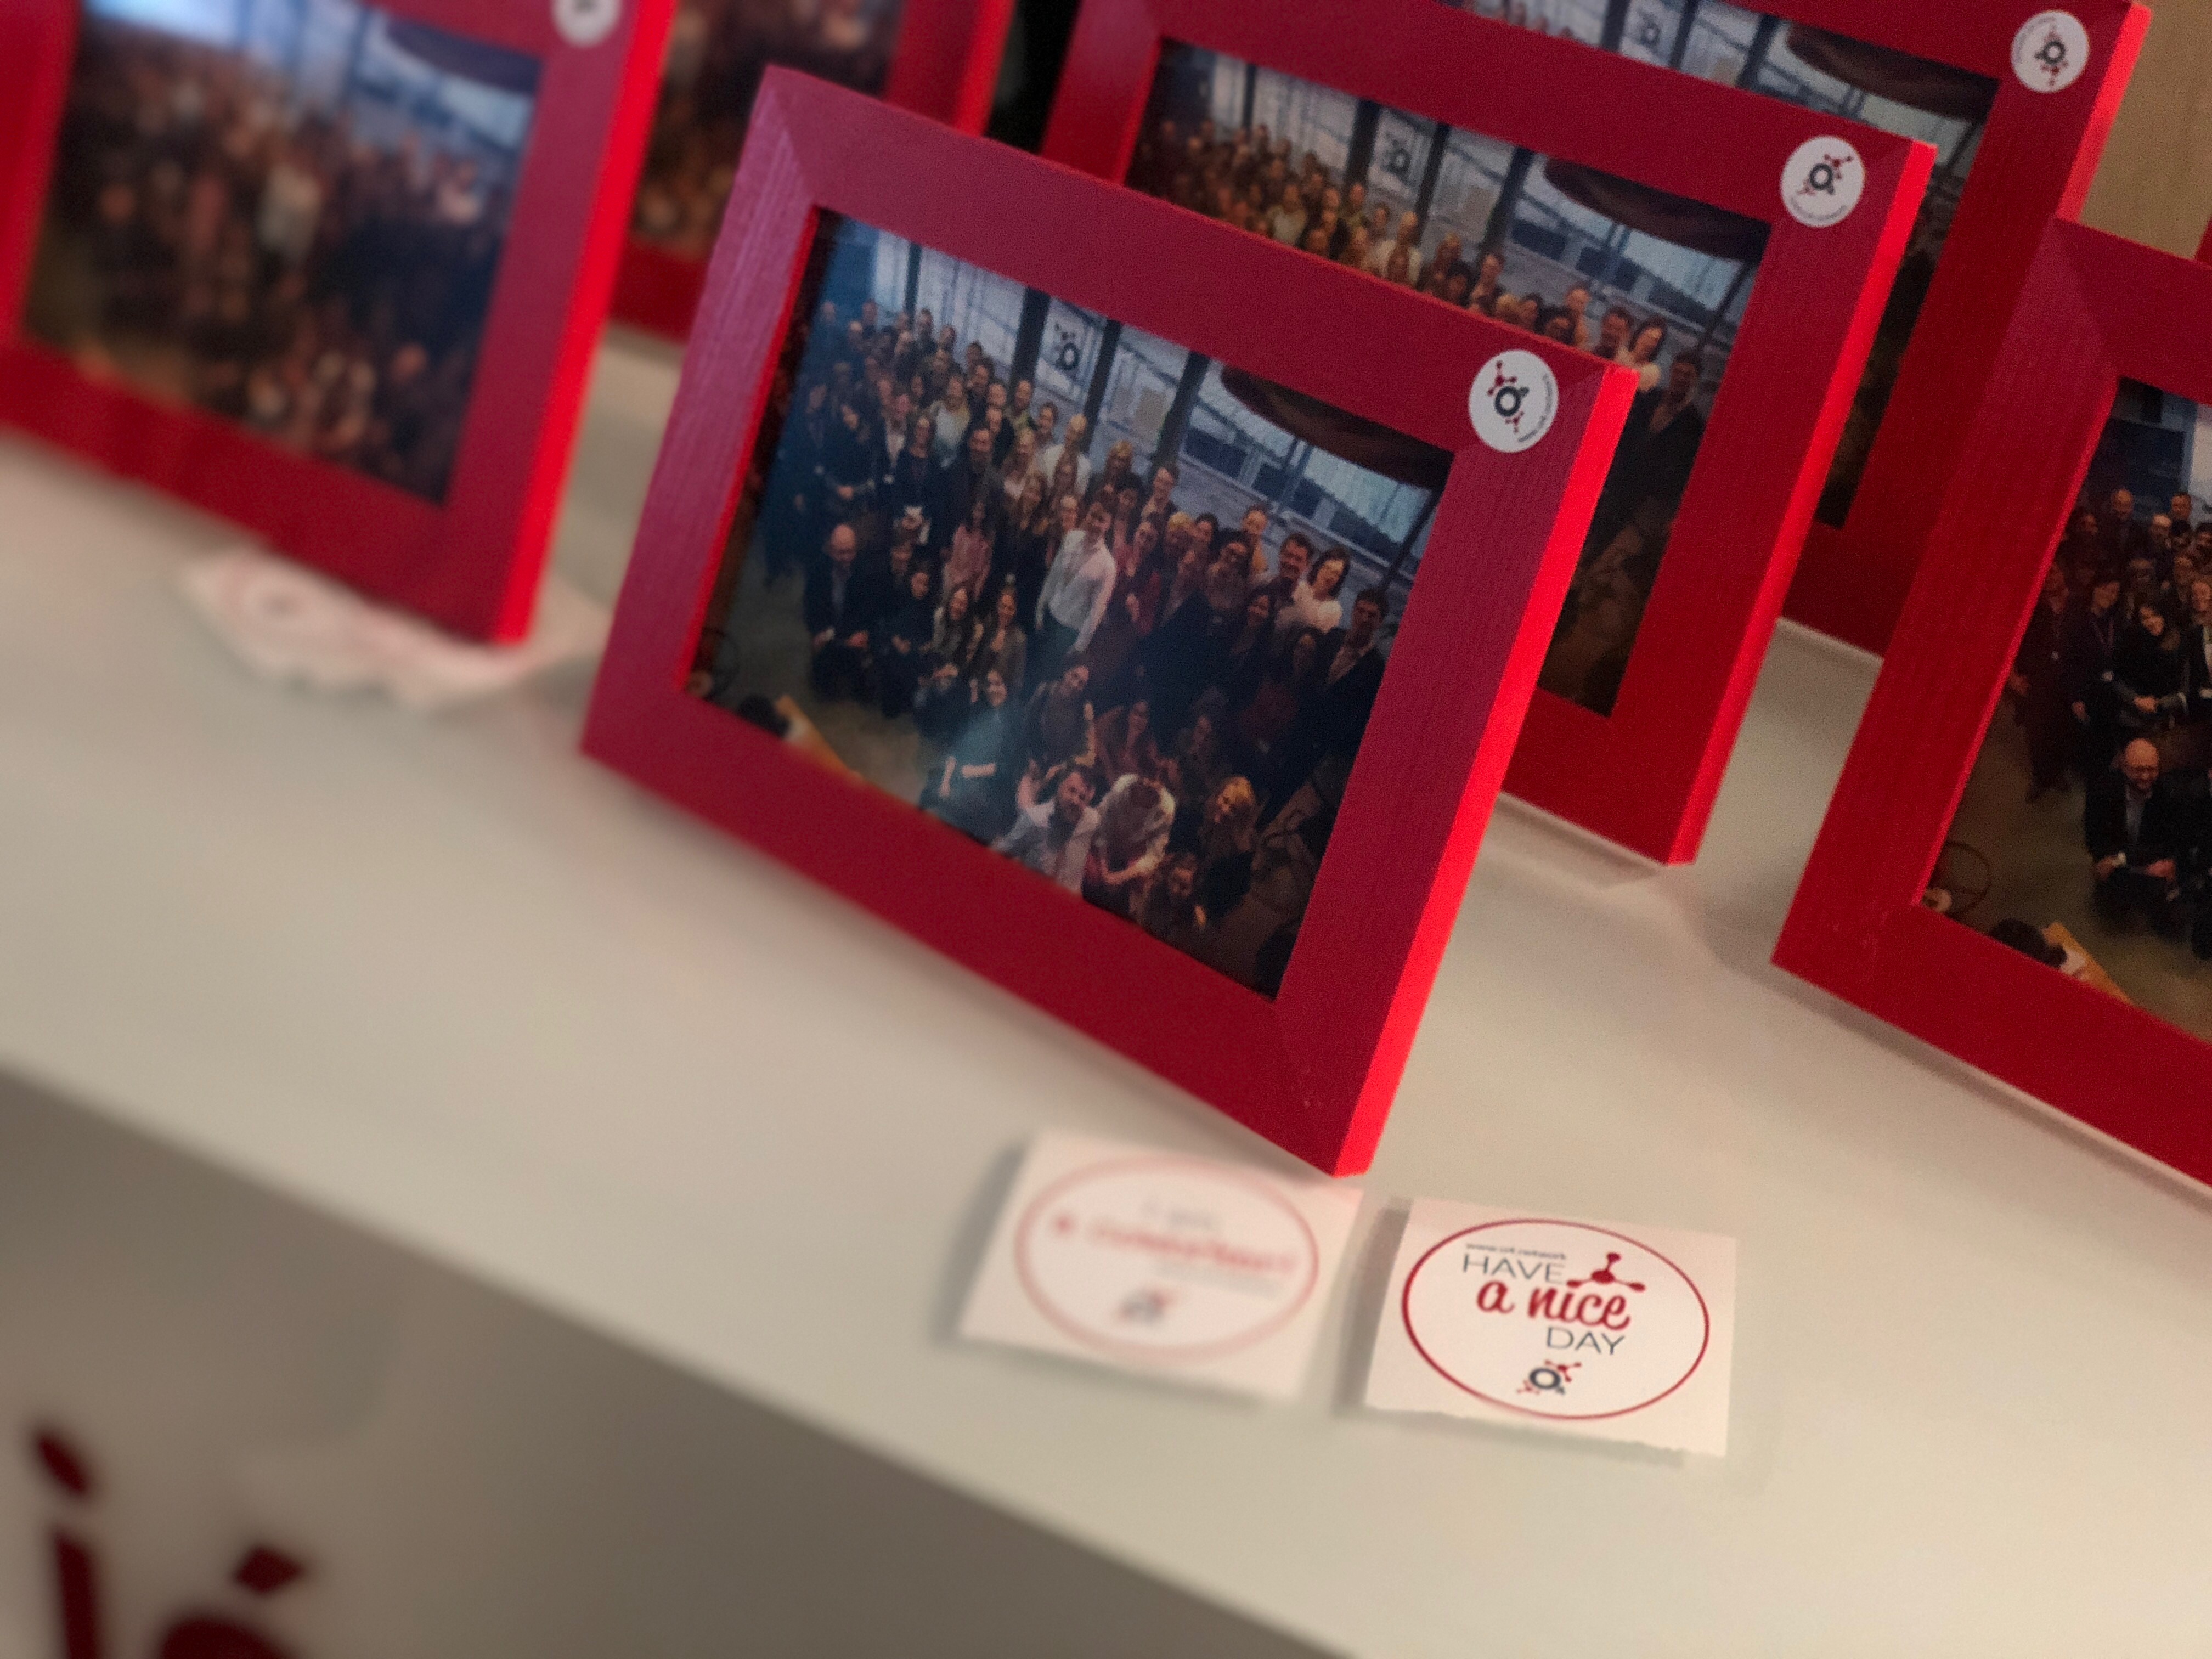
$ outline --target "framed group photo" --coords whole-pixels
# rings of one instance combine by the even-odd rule
[[[11,94],[0,103],[0,419],[238,522],[289,554],[467,637],[511,640],[526,632],[613,273],[671,0],[9,0],[0,10]]]
[[[1366,1168],[1386,1115],[1635,382],[1627,369],[1390,289],[1116,187],[799,76],[766,76],[714,262],[586,731],[586,750],[1334,1174]]]
[[[613,306],[616,319],[672,339],[686,336],[733,181],[751,102],[769,66],[793,68],[942,121],[963,131],[980,132],[988,118],[1015,0],[678,0]]]
[[[1923,544],[2044,222],[2077,215],[2135,63],[2151,12],[2124,0],[2091,0],[2063,10],[2038,0],[1954,6],[1908,0],[1434,0],[1813,109],[1843,115],[1936,146],[1938,162],[1807,538],[1785,612],[1791,619],[1869,651],[1882,652],[1913,576],[1912,551]]]
[[[2212,1180],[2212,268],[2062,222],[2051,227],[2034,261],[1777,951],[1780,966],[2198,1180]]]
[[[1044,153],[1247,231],[1426,295],[1432,311],[1476,313],[1635,369],[1639,391],[1549,647],[1506,788],[1516,796],[1651,859],[1674,863],[1694,856],[1934,158],[1928,145],[1420,0],[1377,0],[1351,13],[1247,0],[1085,0]],[[1697,135],[1696,143],[1652,143],[1653,131]]]

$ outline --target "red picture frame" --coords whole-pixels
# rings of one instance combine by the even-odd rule
[[[1044,154],[1115,180],[1127,173],[1164,41],[1199,47],[1725,210],[1768,227],[1765,248],[1691,481],[1609,716],[1540,688],[1505,783],[1509,793],[1644,855],[1670,863],[1694,858],[1835,442],[1932,165],[1929,146],[1423,0],[1369,0],[1355,18],[1309,7],[1286,11],[1263,0],[1087,0],[1073,38]],[[1786,210],[1781,183],[1786,161],[1808,139],[1845,137],[1864,160],[1865,192],[1850,216],[1823,228],[1801,223]],[[1651,144],[1652,123],[1697,143]]]
[[[283,447],[202,410],[155,401],[119,380],[88,378],[69,356],[26,336],[22,322],[77,35],[78,0],[0,0],[0,45],[20,94],[0,101],[0,419],[247,527],[286,553],[465,637],[512,641],[527,631],[617,257],[673,0],[625,0],[613,30],[591,46],[570,45],[557,27],[551,0],[379,0],[377,9],[537,59],[537,100],[474,370],[465,424],[442,503],[350,468]]]
[[[907,0],[882,99],[896,106],[928,116],[963,132],[981,133],[988,121],[1015,0]],[[708,260],[685,256],[632,234],[625,244],[612,302],[615,320],[676,341],[686,338],[705,283]]]
[[[2070,8],[2087,33],[2090,60],[2078,79],[2057,93],[2033,91],[2013,73],[2012,44],[2022,24],[2050,9],[2040,0],[1964,6],[1923,4],[1922,0],[1759,0],[1757,10],[1992,78],[1998,89],[1947,239],[1851,506],[1840,528],[1815,520],[1808,530],[1784,612],[1790,619],[1873,653],[1885,652],[1965,440],[2045,223],[2078,216],[2150,21],[2149,9],[2125,0],[2084,0]]]
[[[1773,957],[1779,966],[2188,1175],[2212,1181],[2212,1054],[2204,1041],[1921,904],[2011,668],[2016,648],[2124,377],[2199,402],[2212,402],[2212,269],[2070,223],[2051,225],[2023,285],[1990,376],[1923,550],[1925,554]]]
[[[757,103],[729,220],[718,249],[587,722],[585,750],[1152,1070],[1325,1171],[1352,1174],[1370,1160],[1635,379],[1629,372],[1335,270],[1133,193],[804,77],[773,70]],[[976,264],[1443,449],[1452,457],[1420,571],[1279,994],[1272,1000],[1011,863],[890,794],[854,784],[683,689],[810,249],[823,213],[842,215]],[[1502,349],[1534,349],[1557,378],[1559,410],[1548,436],[1516,455],[1486,447],[1469,421],[1476,371]],[[1133,246],[1149,250],[1139,262],[1104,257]]]

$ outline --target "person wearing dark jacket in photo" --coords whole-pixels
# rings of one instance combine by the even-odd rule
[[[870,663],[869,637],[875,618],[870,609],[874,587],[858,567],[858,538],[851,526],[841,524],[831,531],[824,544],[824,557],[808,574],[803,599],[803,611],[811,645],[811,681],[817,694],[829,700],[865,695]]]
[[[2137,913],[2162,931],[2176,921],[2180,896],[2179,861],[2188,834],[2181,804],[2172,787],[2161,787],[2161,767],[2156,745],[2139,738],[2124,746],[2118,769],[2099,776],[2090,785],[2084,812],[2084,840],[2092,863],[2094,906],[2104,921],[2118,927]]]
[[[878,498],[885,513],[896,523],[912,514],[916,521],[918,539],[934,547],[940,547],[945,534],[935,534],[929,519],[940,497],[939,474],[930,452],[933,428],[927,416],[917,416],[909,427],[908,440],[900,455],[889,464],[878,483]]]
[[[930,515],[935,548],[941,553],[948,547],[954,530],[968,523],[971,503],[981,498],[986,503],[986,523],[994,531],[1003,502],[1003,482],[991,459],[992,437],[987,426],[980,421],[971,427],[962,449],[939,475],[937,509]]]
[[[833,415],[827,386],[817,381],[806,386],[802,403],[790,416],[766,488],[767,505],[763,514],[768,582],[772,586],[781,575],[805,562],[805,549],[819,545],[820,474],[830,445]]]
[[[1694,401],[1703,379],[1703,362],[1694,352],[1686,351],[1674,358],[1665,380],[1633,400],[1590,527],[1587,545],[1603,547],[1650,501],[1658,502],[1662,521],[1670,520],[1685,491],[1702,444],[1707,422]]]
[[[882,713],[889,719],[912,714],[937,624],[932,568],[927,562],[909,565],[905,570],[905,592],[876,615],[870,631],[870,647]]]
[[[1370,587],[1354,598],[1346,623],[1321,640],[1318,678],[1290,730],[1271,746],[1271,764],[1267,781],[1269,795],[1278,800],[1288,796],[1327,753],[1352,753],[1362,742],[1379,690],[1386,660],[1380,648],[1384,601],[1380,589]]]
[[[2185,666],[2179,635],[2154,599],[2140,604],[2133,627],[2124,631],[2115,651],[2113,689],[2116,714],[2123,731],[2134,735],[2155,734],[2179,722],[2186,708]]]
[[[2031,761],[2030,804],[2049,791],[2063,787],[2080,739],[2068,708],[2063,679],[2063,629],[2068,613],[2068,586],[2063,570],[2055,562],[2046,571],[2042,595],[2032,611],[2017,652],[2008,684],[2027,738]]]
[[[2124,488],[2112,491],[2105,512],[2100,515],[2101,564],[2105,568],[2121,569],[2132,559],[2147,555],[2150,547],[2148,526],[2135,521],[2135,501],[2132,492]]]
[[[2190,616],[2182,629],[2181,656],[2184,678],[2185,721],[2193,724],[2212,722],[2212,578],[2200,576],[2191,582],[2186,598]]]
[[[2086,778],[2096,778],[2107,769],[2116,744],[2117,719],[2112,684],[2121,623],[2118,607],[2121,585],[2117,575],[2098,574],[2083,601],[2073,609],[2062,629],[2060,678],[2069,714],[2081,738],[2077,761]]]
[[[2171,794],[2179,816],[2183,902],[2193,910],[2188,935],[2192,951],[2199,960],[2212,959],[2212,774],[2193,766],[2187,772],[2163,767],[2158,789]]]
[[[1330,747],[1352,750],[1362,740],[1379,690],[1386,662],[1379,646],[1384,601],[1379,589],[1368,588],[1354,599],[1349,622],[1327,636],[1322,642],[1323,687],[1321,695]]]
[[[975,683],[975,705],[948,746],[942,764],[926,783],[921,806],[976,840],[989,842],[1004,834],[1014,817],[1018,730],[1005,679],[994,670],[988,670]]]

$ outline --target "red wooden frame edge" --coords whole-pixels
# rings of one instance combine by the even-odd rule
[[[532,55],[542,69],[508,231],[484,322],[463,434],[443,504],[429,502],[350,468],[285,449],[203,410],[159,404],[122,381],[95,381],[20,329],[74,48],[75,0],[21,0],[0,16],[0,44],[27,53],[32,95],[0,118],[0,419],[256,531],[284,552],[465,636],[509,640],[527,632],[592,364],[673,0],[635,0],[612,35],[588,49],[563,44],[549,10],[520,13],[496,0],[376,0],[382,9]]]
[[[797,76],[772,71],[763,88],[734,198],[744,207],[721,238],[584,738],[588,751],[1157,1072],[1325,1170],[1348,1174],[1370,1159],[1474,856],[1573,555],[1634,383],[1628,373],[1538,342],[1560,382],[1560,411],[1552,437],[1522,456],[1497,455],[1474,441],[1465,406],[1474,366],[1528,337],[1476,318],[1441,328],[1425,304],[1133,194]],[[887,793],[836,777],[680,688],[784,330],[807,248],[820,211],[848,214],[1378,419],[1455,453],[1423,569],[1400,623],[1396,658],[1456,672],[1387,675],[1281,993],[1273,1002],[1014,866]],[[1366,319],[1410,369],[1410,384],[1377,387],[1364,356],[1304,347],[1338,318]],[[1105,255],[1135,237],[1163,256],[1133,279]],[[1256,329],[1236,294],[1268,293],[1272,325]]]
[[[2212,403],[2212,269],[2063,222],[2049,227],[1944,500],[1892,646],[1773,956],[1778,965],[2198,1180],[2212,1180],[2212,1078],[2203,1040],[2010,951],[1965,925],[1922,909],[1919,902],[2000,697],[2014,651],[2123,376]]]
[[[1886,650],[1914,575],[1913,550],[1925,544],[2010,313],[2046,222],[2078,215],[2136,63],[2152,14],[2144,5],[2106,1],[2071,7],[2090,37],[2092,61],[2078,82],[2057,93],[2034,92],[2019,82],[2010,70],[2010,43],[2019,26],[2046,8],[2040,0],[1978,7],[1930,5],[1921,0],[1761,0],[1758,9],[1991,77],[1999,92],[1855,498],[1842,527],[1812,523],[1784,610],[1791,619],[1878,654]]]

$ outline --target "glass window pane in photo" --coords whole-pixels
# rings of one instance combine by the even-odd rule
[[[758,446],[769,459],[744,492],[694,658],[689,691],[774,733],[816,763],[872,783],[1264,995],[1281,984],[1423,552],[1449,455],[1140,330],[1115,324],[998,274],[852,221],[824,216]],[[954,328],[954,374],[976,342],[991,359],[983,395],[945,444],[919,452],[876,388],[942,373],[912,333],[908,297]],[[1094,383],[1103,389],[1097,427],[1076,447],[1080,493],[1049,501],[1020,434],[1046,397],[1070,405]],[[927,384],[930,408],[948,421],[940,384]],[[1026,409],[1014,394],[1025,379],[1038,389]]]
[[[1300,136],[1295,148],[1301,154],[1309,148],[1319,155],[1324,166],[1340,167],[1345,164],[1352,138],[1356,100],[1348,96],[1267,69],[1257,70],[1252,125],[1267,127],[1277,142],[1293,131]],[[1244,65],[1237,65],[1230,78],[1240,80]]]

